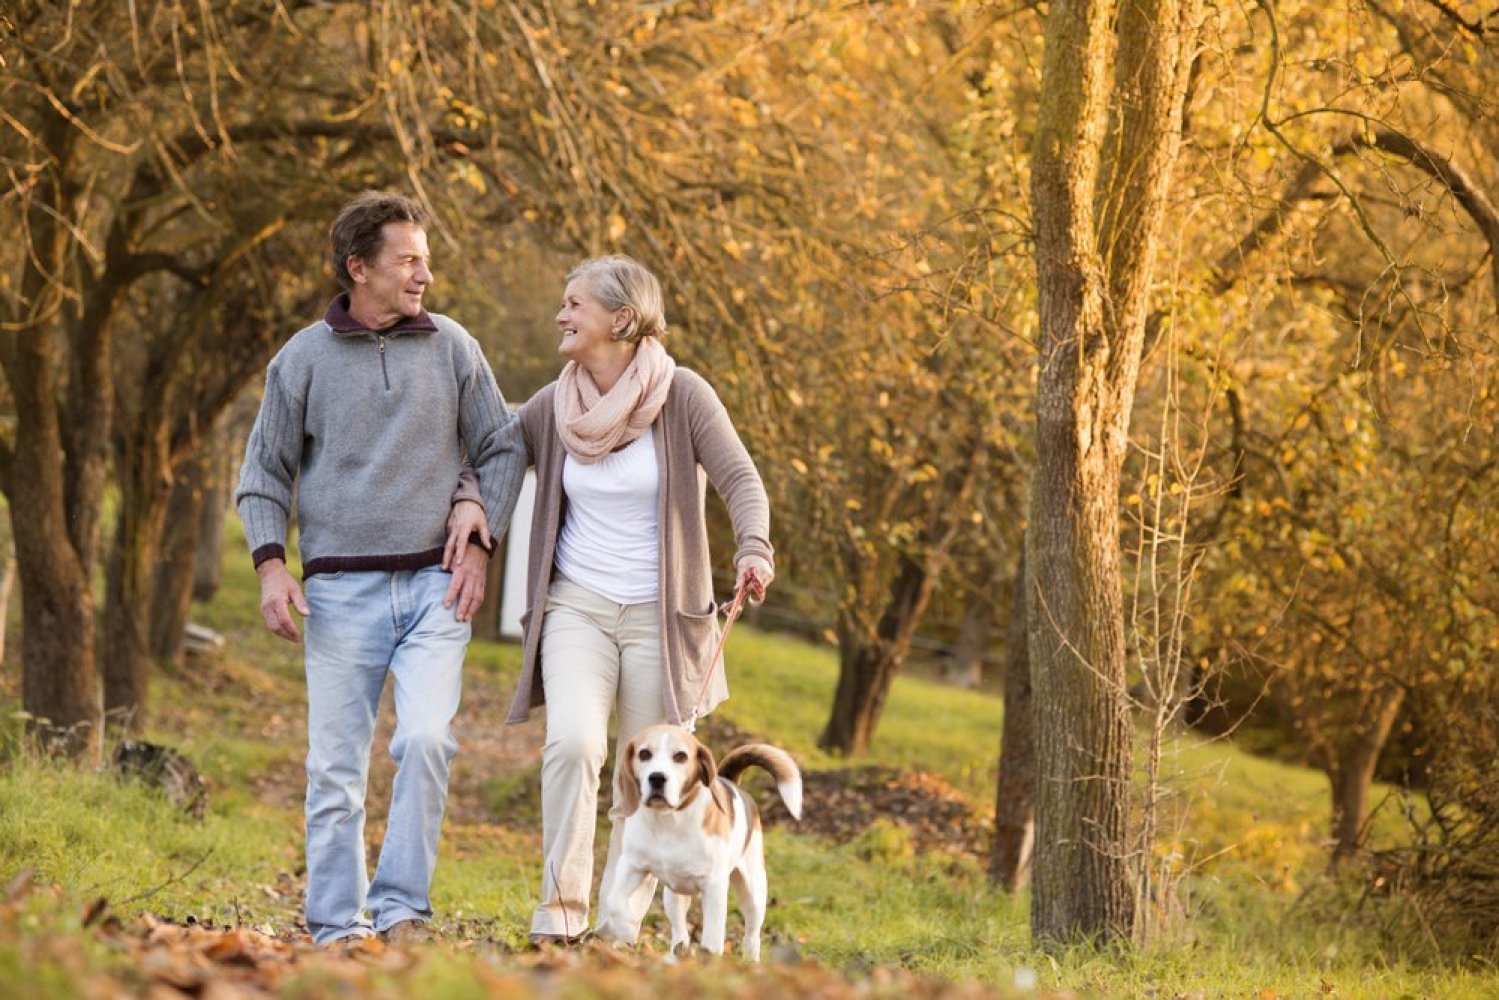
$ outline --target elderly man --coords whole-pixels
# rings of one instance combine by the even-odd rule
[[[390,940],[425,939],[432,914],[429,895],[455,742],[449,729],[458,706],[471,614],[482,598],[488,555],[481,547],[465,545],[473,531],[484,546],[504,533],[527,467],[523,442],[477,342],[452,319],[423,311],[422,298],[432,278],[423,209],[401,195],[367,191],[342,208],[330,229],[332,263],[344,289],[321,320],[296,333],[269,364],[264,397],[240,475],[237,502],[260,581],[262,614],[271,631],[295,643],[300,633],[292,608],[305,617],[308,702],[306,923],[319,945],[377,933]],[[397,767],[388,824],[373,882],[368,881],[364,847],[365,792],[377,709],[387,674],[393,676],[397,724],[390,750]],[[305,592],[286,568],[285,547],[294,494]]]

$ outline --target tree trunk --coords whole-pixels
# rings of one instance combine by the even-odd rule
[[[94,529],[100,497],[95,490],[98,468],[89,449],[68,453],[77,437],[65,434],[62,400],[66,400],[61,316],[78,317],[56,275],[73,274],[76,249],[60,220],[70,218],[73,193],[60,179],[57,168],[37,174],[26,215],[26,262],[17,294],[4,297],[10,321],[0,340],[0,355],[16,415],[14,442],[4,474],[22,593],[22,657],[23,707],[30,717],[30,730],[51,750],[96,757],[99,746],[100,699],[94,657],[94,606],[91,575],[95,548]],[[68,162],[77,135],[61,116],[51,116],[40,129],[41,142],[57,165]],[[80,324],[89,323],[85,339],[102,352],[108,350],[98,307],[109,302],[109,292],[91,288]],[[108,424],[72,429],[73,434],[108,434]],[[107,419],[107,407],[86,415]]]
[[[840,623],[839,629],[840,674],[831,715],[819,740],[819,748],[851,756],[863,755],[869,748],[891,684],[899,668],[888,647],[878,642],[862,642],[849,635]]]
[[[107,565],[103,663],[106,718],[130,732],[139,732],[145,723],[152,646],[151,639],[157,574],[160,567],[168,506],[174,488],[174,467],[169,426],[170,392],[165,384],[143,377],[139,401],[121,408],[127,415],[113,440],[117,483],[120,493],[114,540]]]
[[[17,571],[13,545],[7,539],[3,561],[3,567],[0,567],[0,663],[3,663],[6,644],[6,623],[8,619],[10,601],[13,594]]]
[[[224,533],[230,501],[230,493],[222,481],[203,485],[191,491],[192,509],[183,508],[183,514],[192,518],[196,526],[194,530],[183,532],[184,537],[191,537],[193,545],[191,565],[183,567],[190,570],[191,585],[189,589],[192,600],[206,602],[213,599],[222,583]]]
[[[935,580],[923,567],[908,559],[902,559],[901,571],[892,587],[891,598],[872,635],[848,611],[840,609],[837,626],[840,656],[839,681],[831,714],[818,743],[820,748],[850,756],[861,755],[869,748],[892,682],[906,658],[916,627],[934,589]]]
[[[1130,938],[1134,921],[1127,863],[1130,735],[1126,692],[1117,503],[1125,426],[1105,362],[1118,359],[1105,347],[1105,294],[1094,222],[1094,202],[1106,92],[1111,5],[1093,0],[1061,0],[1049,11],[1032,191],[1042,338],[1036,406],[1037,442],[1026,534],[1027,608],[1037,760],[1036,839],[1031,917],[1033,937],[1043,946]]]
[[[207,602],[215,596],[222,580],[224,531],[237,471],[238,447],[243,441],[236,440],[228,418],[219,416],[214,427],[194,453],[187,473],[196,479],[196,506],[195,555],[193,569],[192,600]]]
[[[160,557],[154,576],[151,610],[150,652],[152,659],[164,665],[181,665],[184,645],[184,630],[188,622],[192,600],[200,598],[200,584],[204,550],[211,547],[200,542],[212,517],[206,510],[215,496],[222,502],[223,495],[202,480],[215,460],[201,452],[180,464],[170,499],[167,504]],[[207,587],[209,598],[217,587]]]
[[[94,602],[90,574],[67,532],[60,434],[53,402],[54,385],[50,363],[39,356],[48,350],[45,335],[35,331],[21,343],[18,353],[32,355],[23,380],[10,379],[17,406],[16,449],[11,470],[10,511],[22,597],[23,707],[30,717],[32,731],[51,748],[72,755],[96,755],[99,747],[100,696],[94,658]]]
[[[9,619],[9,604],[14,591],[17,573],[14,541],[8,526],[0,521],[0,536],[4,537],[0,545],[3,554],[0,558],[0,670],[3,666],[7,635],[6,623]]]
[[[94,659],[94,604],[92,592],[68,547],[53,547],[43,538],[17,545],[17,567],[22,589],[23,708],[30,718],[30,728],[48,750],[75,756],[96,757],[99,749],[100,697]],[[12,503],[12,517],[31,531],[35,522],[28,523],[27,505]]]
[[[1337,758],[1329,770],[1332,799],[1332,835],[1334,839],[1333,866],[1354,855],[1361,844],[1365,819],[1368,813],[1368,800],[1376,766],[1404,700],[1404,688],[1391,687],[1378,693],[1362,724],[1356,727],[1339,746]]]
[[[993,608],[986,592],[970,594],[961,622],[955,648],[946,672],[948,682],[965,689],[975,689],[981,684],[983,676],[983,661],[988,650],[989,638],[993,616]]]
[[[1029,884],[1035,829],[1035,756],[1032,697],[1026,614],[1025,563],[1023,553],[1013,583],[1009,626],[1007,634],[1004,685],[1004,712],[996,795],[996,832],[990,862],[990,878],[1009,892],[1018,892]]]
[[[514,537],[508,532],[496,547],[488,562],[485,597],[473,618],[473,634],[475,638],[500,639],[500,616],[503,594],[504,570],[508,550]],[[526,544],[522,541],[514,544]]]
[[[1041,942],[1129,939],[1134,920],[1127,855],[1131,765],[1131,735],[1127,694],[1117,522],[1118,462],[1105,460],[1102,446],[1080,455],[1078,424],[1057,413],[1041,415],[1027,539],[1029,632],[1038,770],[1036,849],[1033,878],[1032,930]]]
[[[1118,494],[1148,311],[1150,282],[1166,187],[1178,150],[1182,103],[1190,66],[1192,2],[1151,0],[1054,0],[1047,15],[1040,105],[1033,148],[1032,195],[1040,318],[1040,353],[1036,403],[1036,451],[1026,535],[1027,607],[1037,760],[1036,839],[1031,917],[1033,937],[1044,947],[1128,940],[1135,928],[1128,821],[1132,758],[1122,605]]]
[[[146,448],[137,448],[135,456],[144,466],[122,472],[120,502],[115,540],[107,566],[106,579],[104,674],[104,705],[107,720],[131,733],[140,732],[145,722],[151,653],[151,628],[156,581],[170,485],[158,463],[145,459]]]

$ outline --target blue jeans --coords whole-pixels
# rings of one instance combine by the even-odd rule
[[[311,614],[305,621],[309,748],[306,808],[307,862],[306,922],[317,944],[383,931],[401,920],[431,917],[429,896],[446,796],[450,764],[458,746],[450,729],[461,695],[461,670],[472,627],[441,605],[452,577],[436,566],[416,571],[319,574],[307,579],[304,590]],[[386,832],[373,883],[368,882],[364,842],[365,799],[373,733],[386,674],[393,675],[397,725],[389,751],[397,766]]]

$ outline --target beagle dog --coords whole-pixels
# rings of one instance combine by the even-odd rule
[[[797,765],[786,751],[762,743],[736,748],[716,764],[712,753],[683,728],[658,724],[637,734],[628,744],[616,772],[617,800],[623,813],[621,851],[611,885],[605,887],[597,933],[604,938],[634,944],[657,879],[664,884],[663,904],[670,922],[673,954],[690,940],[687,913],[692,896],[703,896],[701,946],[710,953],[723,954],[730,884],[736,889],[744,921],[743,956],[757,962],[768,893],[761,823],[756,803],[733,780],[748,767],[760,766],[774,777],[780,797],[793,817],[800,818],[803,782]]]

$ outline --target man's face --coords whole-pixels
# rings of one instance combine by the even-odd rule
[[[420,225],[408,222],[389,222],[382,227],[382,245],[370,262],[354,256],[349,259],[348,268],[354,284],[350,292],[350,314],[372,329],[382,329],[404,318],[414,318],[421,312],[423,292],[433,279],[429,266],[430,255],[425,231]]]

